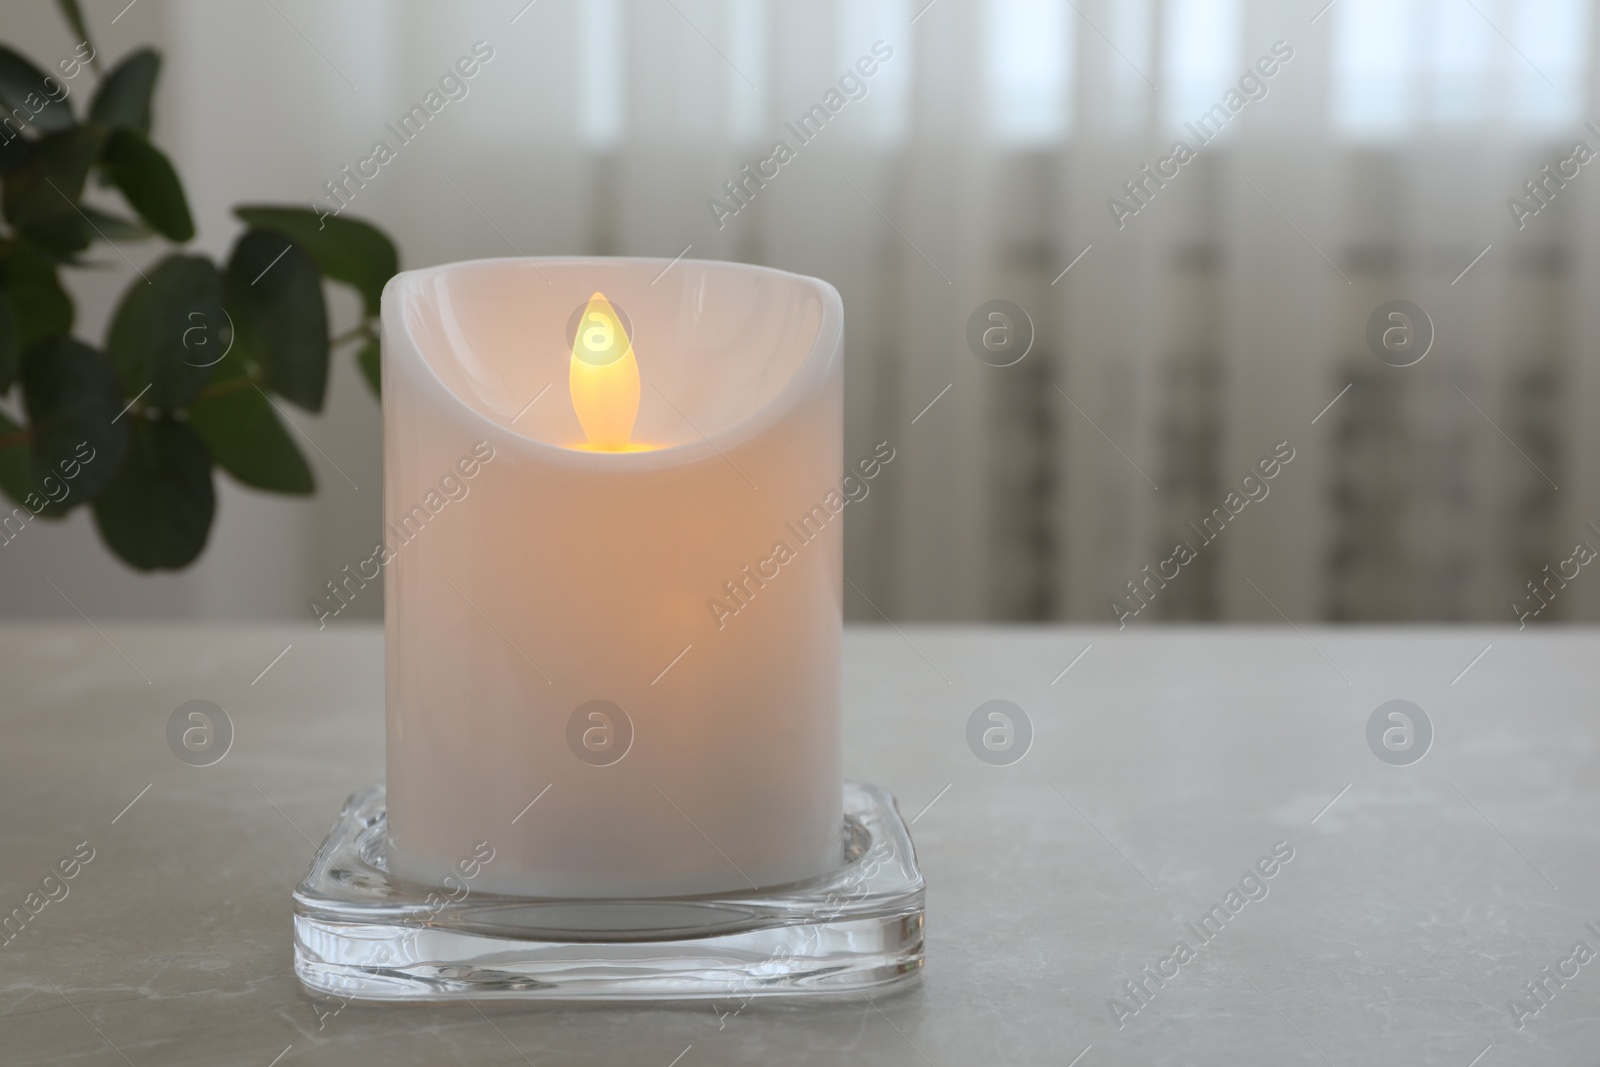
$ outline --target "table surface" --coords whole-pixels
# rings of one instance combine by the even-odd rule
[[[1578,963],[1576,942],[1600,952],[1600,740],[1593,629],[1344,629],[851,628],[845,651],[846,774],[891,787],[913,827],[927,886],[927,969],[912,986],[875,997],[801,1003],[344,1007],[307,997],[291,975],[291,892],[346,794],[382,778],[381,633],[375,628],[83,626],[0,626],[0,912],[20,905],[84,841],[95,854],[0,952],[0,1059],[9,1064],[204,1065],[589,1063],[659,1067],[746,1063],[1057,1064],[1557,1065],[1600,1061],[1600,961]],[[225,759],[201,769],[175,759],[164,738],[171,710],[194,698],[225,708],[237,734]],[[988,699],[1014,700],[1033,723],[1032,749],[1012,766],[989,766],[967,748],[967,718]],[[1427,757],[1406,767],[1380,762],[1367,742],[1368,717],[1390,699],[1415,701],[1435,730]],[[1249,899],[1226,895],[1274,847],[1294,854]],[[1188,928],[1217,904],[1236,910],[1208,943]],[[1188,960],[1164,963],[1180,939],[1193,950]],[[1123,985],[1144,978],[1142,1004]]]

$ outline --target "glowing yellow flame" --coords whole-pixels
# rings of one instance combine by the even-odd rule
[[[572,351],[569,384],[573,406],[587,438],[587,448],[602,451],[638,451],[652,447],[633,443],[631,439],[640,399],[640,376],[631,340],[613,306],[602,293],[594,292],[581,316]]]

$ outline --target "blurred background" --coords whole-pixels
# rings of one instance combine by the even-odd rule
[[[104,0],[84,0],[106,58],[148,42],[166,55],[154,134],[183,174],[204,250],[223,256],[241,228],[228,211],[238,201],[316,202],[480,40],[494,51],[478,75],[350,203],[396,238],[405,268],[495,255],[614,254],[740,259],[819,276],[839,287],[846,306],[847,460],[889,441],[897,456],[847,519],[847,615],[862,619],[1097,621],[1141,626],[1157,620],[1515,620],[1543,604],[1533,623],[1600,618],[1600,580],[1570,561],[1579,541],[1600,547],[1596,336],[1600,173],[1575,146],[1600,151],[1600,18],[1583,0],[534,0]],[[338,360],[322,417],[290,416],[316,445],[317,496],[292,500],[226,485],[207,553],[185,573],[140,576],[110,557],[84,509],[0,547],[0,614],[76,617],[50,577],[88,617],[311,618],[310,600],[380,538],[380,411],[348,358]],[[77,44],[48,0],[8,0],[1,37],[47,66]],[[1026,356],[1008,367],[968,343],[969,319],[991,300],[1010,301],[1032,322]],[[95,338],[133,269],[114,255],[70,278],[81,303],[78,335]],[[1401,326],[1427,356],[1409,367],[1369,341],[1369,321],[1394,299],[1417,305]],[[725,186],[781,139],[795,154],[741,206]],[[1261,499],[1239,506],[1239,482],[1262,458],[1291,453]],[[1198,551],[1176,579],[1130,592],[1183,541]],[[819,103],[833,113],[805,143],[789,127]],[[337,620],[382,615],[374,594]],[[875,72],[840,84],[869,55]],[[128,246],[134,263],[164,248]]]

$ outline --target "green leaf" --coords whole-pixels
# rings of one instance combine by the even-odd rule
[[[102,211],[90,205],[81,205],[83,212],[97,232],[109,241],[133,241],[146,240],[155,236],[155,232],[140,222]]]
[[[0,395],[9,390],[18,373],[20,349],[16,319],[9,296],[4,288],[0,288]]]
[[[30,490],[30,449],[25,430],[0,411],[0,489],[14,502],[19,505],[25,504]]]
[[[216,463],[244,484],[265,490],[294,494],[311,494],[316,490],[312,471],[289,435],[272,404],[249,377],[245,362],[236,352],[222,360],[204,397],[189,408],[189,423],[209,447]]]
[[[37,143],[27,164],[5,175],[1,207],[5,218],[32,241],[54,250],[75,251],[86,249],[94,236],[92,228],[77,207],[89,169],[100,152],[105,132],[99,127],[82,126],[43,137]]]
[[[277,230],[295,239],[308,250],[324,274],[333,279],[353,286],[361,293],[366,316],[378,316],[383,287],[398,271],[398,256],[394,245],[388,236],[374,226],[360,220],[297,208],[257,205],[236,207],[235,215],[253,227]]]
[[[108,332],[107,351],[118,370],[128,397],[138,396],[147,384],[151,388],[142,397],[143,404],[163,410],[183,408],[195,399],[211,374],[216,352],[226,349],[227,330],[222,304],[222,280],[212,262],[204,257],[173,255],[162,260],[147,276],[133,279],[117,308]]]
[[[129,129],[114,129],[107,138],[100,162],[105,173],[139,215],[155,229],[173,241],[182,242],[190,240],[196,233],[181,183],[173,167],[164,154],[140,134]]]
[[[87,501],[87,497],[72,498],[73,488],[71,479],[57,474],[36,483],[33,470],[29,431],[0,412],[0,441],[9,442],[0,445],[0,486],[6,496],[34,517],[53,521],[64,518],[73,506]],[[12,528],[11,523],[17,520],[19,509],[11,512],[10,516],[0,516],[0,543],[6,542],[21,530]],[[69,461],[66,470],[76,474],[83,466]]]
[[[55,264],[22,241],[13,241],[7,250],[3,263],[5,284],[10,295],[15,318],[19,345],[24,349],[43,338],[70,333],[74,320],[74,307],[70,297],[61,286]]]
[[[69,479],[71,492],[65,501],[67,508],[97,497],[112,480],[127,454],[131,416],[122,414],[124,403],[114,367],[104,354],[69,337],[53,337],[31,346],[23,353],[22,382],[27,415],[34,432],[31,453],[31,485],[49,489],[45,477]]]
[[[90,33],[77,0],[58,0],[58,5],[62,14],[82,43],[90,48],[91,56],[95,54]]]
[[[245,359],[261,364],[268,386],[292,402],[312,412],[321,410],[328,376],[328,325],[320,274],[310,253],[278,231],[254,229],[247,231],[234,246],[226,271],[227,308],[234,322],[236,346]]]
[[[381,362],[380,341],[378,337],[374,336],[368,339],[358,354],[358,362],[364,376],[375,395],[381,397]]]
[[[21,136],[11,136],[9,140],[0,140],[0,175],[19,169],[25,165],[32,156],[35,141]]]
[[[95,523],[108,546],[124,561],[141,570],[178,569],[192,563],[204,548],[215,513],[215,499],[211,475],[212,459],[203,440],[188,425],[169,418],[135,420],[126,462],[102,495],[94,503]]]
[[[64,131],[73,127],[74,120],[66,100],[67,87],[58,79],[48,76],[24,57],[4,45],[0,45],[0,100],[6,111],[18,118],[26,118],[43,131]],[[53,95],[51,86],[60,96]]]
[[[148,137],[152,126],[152,96],[162,60],[153,49],[146,47],[133,51],[108,72],[97,88],[90,106],[89,118],[111,127],[119,127]]]

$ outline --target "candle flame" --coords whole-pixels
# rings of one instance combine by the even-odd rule
[[[631,341],[615,309],[603,294],[595,291],[583,311],[573,343],[569,380],[572,402],[587,439],[587,448],[602,451],[635,451],[647,446],[634,445],[631,440],[640,400],[640,376]]]

